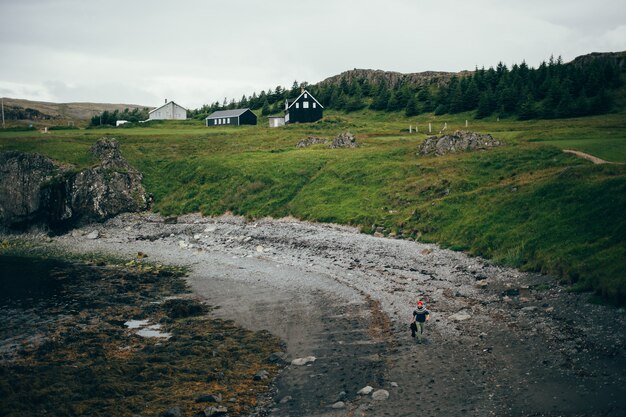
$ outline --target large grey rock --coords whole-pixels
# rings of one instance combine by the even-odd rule
[[[303,139],[299,141],[296,145],[297,148],[303,148],[318,144],[323,144],[327,143],[327,139],[325,139],[317,137],[310,136],[308,137]]]
[[[361,389],[356,393],[359,395],[368,395],[373,392],[373,387],[372,387],[368,385]]]
[[[383,401],[388,399],[389,397],[389,393],[388,391],[383,389],[380,389],[372,393],[372,399],[376,401]]]
[[[62,165],[40,155],[11,151],[0,153],[0,226],[11,229],[26,229],[32,226],[42,226],[56,229],[94,221],[101,221],[121,213],[141,211],[147,208],[147,197],[142,185],[142,175],[121,157],[118,143],[114,139],[102,138],[91,148],[92,152],[100,161],[98,165],[77,172],[70,166]]]
[[[456,131],[453,133],[440,136],[432,136],[426,139],[418,148],[418,155],[435,155],[440,156],[445,154],[487,149],[503,145],[501,142],[495,139],[489,134],[479,134],[474,132],[464,131]]]
[[[335,149],[336,148],[355,148],[359,146],[354,135],[349,132],[338,134],[329,146],[329,148]]]

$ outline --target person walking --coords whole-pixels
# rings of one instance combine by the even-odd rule
[[[416,337],[417,333],[417,342],[420,343],[422,342],[425,324],[426,321],[430,320],[430,312],[425,308],[424,304],[421,300],[417,302],[417,309],[413,311],[413,315],[410,324],[411,331],[412,333],[412,337]]]

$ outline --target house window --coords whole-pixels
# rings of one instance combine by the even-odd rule
[[[316,109],[316,104],[314,101],[312,105],[314,109],[315,107]]]
[[[230,118],[227,118],[226,120],[226,124],[230,124]]]
[[[299,104],[300,103],[296,102],[296,106],[294,106],[298,109],[299,108]]]
[[[305,99],[309,97],[308,96],[305,92],[304,97]]]
[[[303,104],[303,108],[309,108],[309,103],[308,101],[304,101]]]

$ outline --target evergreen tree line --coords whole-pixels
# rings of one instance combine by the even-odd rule
[[[115,110],[113,112],[105,111],[98,115],[93,116],[90,121],[90,126],[95,127],[95,126],[106,125],[115,126],[118,120],[126,120],[133,123],[148,119],[149,108],[145,108],[141,109],[137,108],[130,110],[126,107],[123,111]]]
[[[391,87],[384,79],[372,83],[365,78],[347,80],[344,76],[338,84],[327,84],[309,85],[295,81],[290,89],[279,86],[243,97],[238,101],[225,99],[222,103],[216,102],[190,112],[191,116],[202,120],[214,111],[239,108],[261,109],[261,115],[282,114],[285,100],[297,97],[304,86],[325,108],[350,112],[368,108],[375,111],[394,112],[404,112],[406,116],[415,116],[424,113],[433,112],[437,115],[473,111],[476,118],[483,118],[491,115],[514,116],[522,120],[541,118],[562,118],[606,113],[612,109],[615,91],[621,84],[621,71],[613,59],[601,57],[585,64],[563,63],[560,57],[556,59],[551,57],[548,62],[543,61],[538,68],[531,68],[524,61],[509,68],[501,63],[495,67],[477,69],[468,76],[454,76],[445,84],[414,85],[402,80]]]

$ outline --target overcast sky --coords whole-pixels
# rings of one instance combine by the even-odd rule
[[[626,2],[622,0],[317,0],[226,1],[202,0],[171,1],[117,0],[0,0],[0,96],[59,102],[84,101],[137,104],[157,106],[167,97],[190,109],[212,102],[282,86],[290,87],[294,80],[314,83],[354,67],[404,72],[439,71],[457,71],[497,65],[500,60],[508,65],[525,61],[533,67],[553,55],[568,61],[580,55],[596,51],[626,51]]]

